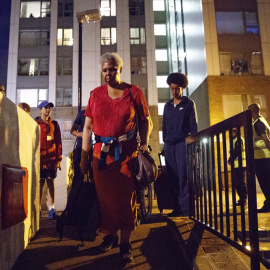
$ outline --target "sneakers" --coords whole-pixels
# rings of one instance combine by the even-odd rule
[[[48,211],[48,219],[55,219],[55,210],[53,207],[52,209]]]
[[[120,243],[120,254],[124,260],[126,260],[130,261],[134,258],[133,257],[130,251],[131,249],[131,245],[128,243]]]
[[[109,250],[113,247],[117,246],[118,242],[118,236],[116,235],[106,235],[103,239],[103,241],[99,247],[99,249],[103,252],[105,252]]]
[[[270,212],[270,206],[268,206],[264,205],[262,208],[258,209],[257,210],[258,213],[266,213]]]

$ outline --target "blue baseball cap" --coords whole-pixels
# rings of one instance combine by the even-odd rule
[[[43,109],[42,108],[47,106],[48,104],[51,108],[54,107],[54,104],[50,102],[46,101],[42,101],[44,102],[41,102],[38,106],[39,109]]]

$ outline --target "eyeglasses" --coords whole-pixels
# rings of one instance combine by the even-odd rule
[[[238,130],[234,129],[231,131],[236,133],[237,131]]]

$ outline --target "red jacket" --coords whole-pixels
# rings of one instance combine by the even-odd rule
[[[40,132],[41,130],[40,139],[40,163],[41,169],[54,169],[59,167],[62,159],[62,148],[61,133],[59,125],[56,121],[49,118],[49,124],[47,124],[39,117],[35,119],[40,126]]]

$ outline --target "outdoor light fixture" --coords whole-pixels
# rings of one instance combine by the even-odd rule
[[[89,23],[89,22],[101,20],[102,16],[101,15],[100,9],[91,9],[93,10],[81,11],[83,12],[78,12],[76,16],[78,20],[79,23],[85,23],[85,22]]]
[[[102,19],[100,9],[91,9],[93,10],[88,10],[80,12],[77,12],[76,16],[78,20],[79,26],[79,56],[78,75],[78,112],[82,111],[81,110],[82,98],[82,24],[86,22],[87,23],[98,21]]]
[[[202,142],[205,144],[208,142],[207,138],[203,138]]]

